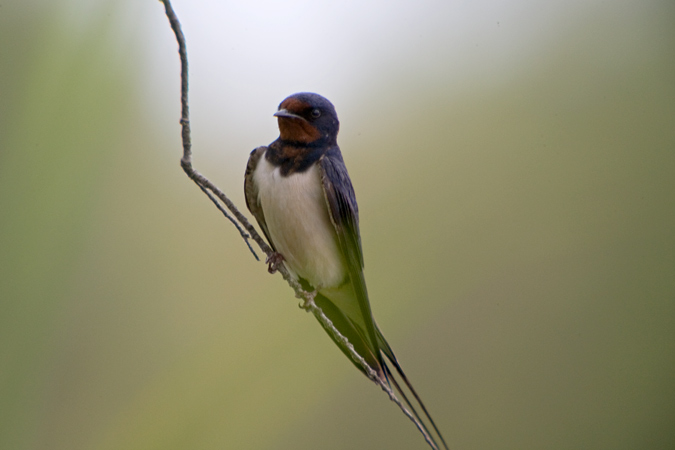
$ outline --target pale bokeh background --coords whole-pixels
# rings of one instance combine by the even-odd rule
[[[284,97],[301,89],[319,92],[335,102],[342,124],[340,143],[360,201],[367,278],[376,318],[454,449],[673,449],[675,445],[675,5],[672,1],[461,2],[435,1],[191,1],[175,1],[190,47],[194,164],[243,206],[242,173],[250,150],[276,138],[275,108]],[[159,1],[12,0],[0,3],[0,448],[9,450],[216,449],[423,449],[424,441],[403,415],[335,349],[313,318],[299,310],[290,290],[252,258],[231,226],[180,170],[177,48]]]

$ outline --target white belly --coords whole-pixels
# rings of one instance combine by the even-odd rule
[[[304,278],[316,288],[329,288],[338,286],[345,280],[346,274],[344,259],[338,245],[336,232],[330,219],[317,165],[302,173],[296,173],[285,177],[262,156],[253,174],[254,182],[258,188],[258,198],[262,207],[270,236],[277,251],[284,256],[286,266],[293,275]]]

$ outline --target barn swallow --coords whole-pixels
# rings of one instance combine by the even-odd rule
[[[254,216],[274,251],[274,256],[305,289],[316,292],[315,303],[385,384],[395,387],[429,436],[432,435],[401,388],[389,367],[390,363],[410,391],[446,449],[447,445],[417,394],[405,375],[391,348],[373,319],[363,271],[364,263],[360,237],[358,208],[353,187],[337,142],[339,123],[334,106],[325,97],[312,93],[297,93],[283,100],[275,114],[280,132],[279,138],[266,147],[258,147],[250,154],[245,175],[245,195],[247,207]],[[349,350],[326,329],[335,343],[365,375],[366,370],[351,358]],[[439,448],[436,439],[432,437],[435,445]]]

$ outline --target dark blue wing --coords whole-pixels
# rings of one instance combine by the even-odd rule
[[[258,190],[253,180],[253,174],[261,158],[264,157],[267,147],[261,146],[253,150],[250,155],[245,172],[244,189],[246,204],[249,210],[255,218],[263,232],[270,246],[276,251],[268,230],[263,210],[258,199]]]
[[[345,165],[338,147],[333,147],[320,158],[319,164],[324,192],[332,222],[335,228],[341,250],[347,263],[350,278],[366,330],[363,331],[373,354],[381,361],[380,347],[368,297],[363,271],[364,264],[359,229],[358,208],[354,191]]]
[[[420,398],[407,378],[393,352],[375,323],[371,311],[363,273],[363,257],[359,229],[358,208],[353,188],[339,149],[335,146],[325,154],[319,161],[323,186],[332,221],[338,237],[339,244],[347,262],[349,274],[362,317],[367,329],[363,330],[351,319],[344,314],[328,299],[319,294],[316,299],[317,303],[345,337],[353,344],[355,349],[377,373],[380,378],[387,383],[391,383],[411,410],[419,427],[424,430],[433,442],[435,448],[440,448],[436,439],[418,413],[414,404],[406,394],[383,358],[383,353],[393,365],[396,372],[410,392],[436,433],[445,449],[449,448],[444,439]],[[341,343],[332,338],[347,356],[351,356]],[[360,370],[365,371],[359,364],[355,363]]]

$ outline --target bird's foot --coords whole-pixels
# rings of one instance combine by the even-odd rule
[[[273,252],[267,257],[266,262],[268,265],[268,273],[272,274],[276,273],[280,266],[283,261],[285,260],[282,254],[277,252]]]

